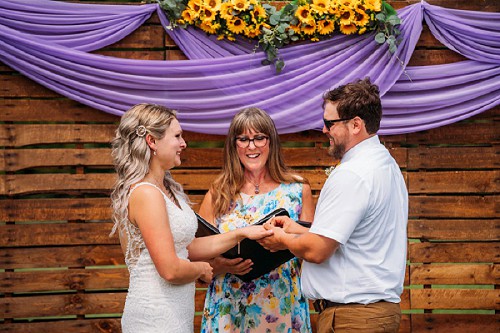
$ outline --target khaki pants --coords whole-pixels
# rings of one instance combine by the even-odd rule
[[[361,304],[349,304],[337,306],[333,306],[325,309],[319,314],[318,323],[318,333],[333,333],[355,332],[357,333],[398,332],[401,316],[400,304],[381,301],[383,302],[374,303],[365,305]]]

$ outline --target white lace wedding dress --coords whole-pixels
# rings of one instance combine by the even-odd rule
[[[146,247],[139,229],[127,221],[127,226],[124,227],[128,238],[125,259],[130,275],[129,287],[122,319],[122,332],[127,333],[193,333],[195,283],[176,285],[170,283],[163,279],[158,273]],[[163,192],[168,212],[170,226],[174,241],[177,255],[183,259],[187,259],[188,255],[187,246],[193,240],[197,227],[197,221],[194,212],[182,198],[178,198],[182,210],[178,208]],[[160,189],[151,183],[142,182],[136,185],[130,192],[131,194],[138,186],[147,185]]]

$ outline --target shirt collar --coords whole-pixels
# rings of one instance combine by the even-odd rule
[[[378,135],[374,135],[374,136],[368,138],[360,142],[353,147],[347,151],[341,160],[341,163],[347,162],[349,160],[357,153],[355,152],[361,151],[368,148],[368,150],[370,146],[380,145],[380,141]]]

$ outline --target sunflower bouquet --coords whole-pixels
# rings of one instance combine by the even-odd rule
[[[378,0],[299,0],[297,9],[295,13],[298,23],[289,26],[304,39],[309,39],[313,41],[318,41],[323,37],[328,36],[337,30],[342,33],[348,35],[357,33],[362,34],[369,30],[373,30],[376,24],[375,14],[381,11],[382,1]]]
[[[256,48],[261,48],[267,54],[263,64],[274,64],[278,73],[284,68],[284,60],[279,57],[278,49],[292,42],[305,40],[316,41],[327,38],[336,32],[348,35],[353,34],[362,34],[366,32],[376,30],[375,40],[380,44],[387,43],[392,54],[396,49],[397,43],[396,37],[401,33],[397,27],[400,23],[395,10],[388,4],[381,0],[294,0],[285,4],[280,10],[269,4],[263,4],[258,0],[158,0],[171,22],[171,27],[194,25],[208,33],[217,35],[219,39],[227,39],[233,41],[239,36],[251,39],[257,39],[258,43]]]
[[[222,0],[188,0],[184,8],[181,13],[181,17],[174,21],[176,24],[184,27],[188,25],[194,25],[198,27],[209,34],[216,34],[218,39],[222,39],[226,38],[234,42],[236,36],[239,35],[251,39],[258,38],[262,33],[263,27],[271,28],[267,23],[267,15],[265,10],[258,0],[231,0],[223,2]]]

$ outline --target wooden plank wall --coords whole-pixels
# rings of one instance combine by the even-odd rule
[[[119,322],[128,283],[128,274],[116,237],[107,237],[111,229],[109,192],[114,180],[109,144],[119,119],[67,99],[39,85],[0,63],[0,273],[0,332],[120,332]],[[499,278],[500,203],[499,133],[499,107],[465,121],[436,129],[411,134],[382,137],[404,172],[410,195],[409,245],[407,275],[402,304],[404,314],[400,332],[498,332],[500,303]],[[185,133],[189,147],[182,156],[182,166],[174,170],[174,177],[181,182],[197,206],[222,163],[222,136]],[[310,181],[316,197],[326,177],[323,170],[332,163],[326,152],[325,137],[316,131],[282,135],[287,163]],[[154,16],[135,33],[116,44],[97,53],[135,59],[183,59],[183,55],[165,33]],[[425,28],[410,65],[423,65],[454,62],[464,59],[440,45]],[[430,1],[430,3],[453,8],[500,12],[500,6],[495,0],[459,1]],[[199,283],[196,295],[196,331],[199,327],[205,286]],[[397,9],[410,2],[392,2]],[[210,148],[200,148],[202,143],[211,143]]]

